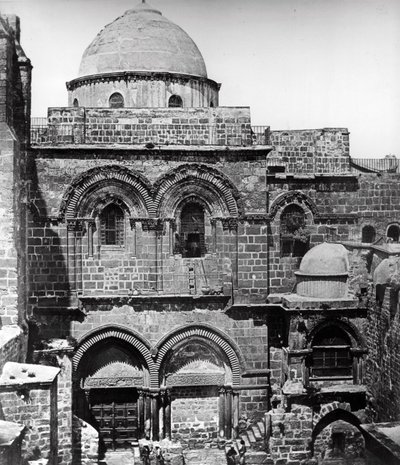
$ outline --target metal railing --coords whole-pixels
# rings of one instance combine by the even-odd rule
[[[377,159],[359,158],[351,158],[351,166],[356,170],[360,168],[370,172],[400,173],[400,165],[399,160],[395,156],[391,157]]]

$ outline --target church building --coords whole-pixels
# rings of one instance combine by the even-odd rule
[[[398,294],[400,289],[400,199],[398,159],[364,160],[350,157],[349,130],[342,127],[284,131],[252,125],[249,107],[219,106],[220,83],[209,78],[203,56],[189,35],[144,0],[103,28],[84,51],[78,75],[67,82],[68,107],[50,107],[46,118],[30,118],[31,64],[21,48],[19,18],[0,16],[0,319],[0,464],[25,465],[110,465],[113,455],[137,464],[145,463],[143,450],[150,448],[150,463],[157,463],[156,451],[161,449],[166,464],[227,464],[231,448],[249,464],[289,465],[400,464],[400,367],[397,356],[400,339]]]

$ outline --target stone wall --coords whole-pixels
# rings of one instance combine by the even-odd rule
[[[218,421],[219,412],[218,403],[218,391],[217,387],[211,387],[199,386],[197,387],[190,387],[174,388],[173,392],[171,421],[172,433],[172,440],[179,441],[190,448],[203,448],[205,444],[218,443],[218,430],[219,426]]]
[[[324,173],[328,174],[345,173],[350,171],[349,159],[349,131],[345,128],[326,128],[322,129],[279,131],[271,131],[271,144],[274,148],[271,154],[269,162],[269,166],[286,166],[286,173]]]
[[[216,108],[186,108],[118,109],[96,108],[50,108],[48,115],[48,130],[47,134],[41,129],[39,138],[33,142],[60,144],[121,144],[142,145],[150,143],[157,145],[216,145],[239,146],[252,145],[252,138],[249,109],[245,107],[220,107]]]

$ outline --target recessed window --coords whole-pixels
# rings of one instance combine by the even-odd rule
[[[387,238],[392,242],[398,243],[399,241],[400,233],[400,229],[398,225],[390,225],[387,231]]]
[[[183,102],[181,97],[177,95],[173,95],[169,98],[168,105],[170,107],[183,107]]]
[[[110,204],[101,212],[100,219],[100,227],[101,245],[109,245],[122,246],[124,243],[124,235],[125,231],[124,222],[124,214],[122,210],[119,206],[114,204]]]
[[[109,99],[109,107],[112,108],[123,108],[124,106],[124,100],[123,96],[119,93],[115,93],[111,95]]]
[[[214,107],[214,102],[212,101],[210,101],[210,107]]]
[[[367,225],[362,228],[362,242],[365,243],[372,243],[375,241],[375,237],[376,235],[374,227],[370,225]]]
[[[353,363],[350,350],[351,346],[351,342],[349,336],[340,328],[336,326],[328,326],[320,331],[314,338],[312,346],[312,377],[325,377],[329,378],[334,377],[348,377],[352,375],[352,367]]]
[[[79,107],[79,103],[78,99],[75,98],[73,102],[73,106],[75,107]]]
[[[201,205],[194,202],[186,204],[182,210],[180,222],[180,234],[181,252],[183,257],[201,257],[205,252],[205,230],[204,215],[205,217],[204,209]]]
[[[281,215],[280,223],[281,243],[281,255],[283,256],[302,257],[307,251],[309,247],[309,236],[305,228],[305,214],[303,210],[299,205],[291,204],[284,209]]]

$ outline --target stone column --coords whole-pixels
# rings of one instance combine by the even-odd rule
[[[144,429],[145,413],[145,409],[144,394],[143,390],[139,390],[138,393],[137,407],[138,413],[138,422],[139,436],[140,438],[144,437],[144,433],[145,433]]]
[[[231,439],[232,435],[232,390],[229,388],[226,389],[225,400],[225,436],[227,439]]]
[[[219,437],[224,439],[225,435],[225,390],[222,386],[219,390]]]
[[[172,400],[171,391],[167,390],[165,394],[165,423],[165,438],[171,440],[171,404]]]
[[[144,397],[145,407],[144,420],[145,432],[145,436],[148,435],[148,439],[150,439],[151,433],[151,401],[150,396],[148,392],[146,392]]]
[[[159,439],[159,392],[155,393],[151,393],[151,408],[152,430],[152,439],[156,441],[160,440]]]
[[[239,401],[240,395],[239,391],[233,391],[232,414],[232,423],[233,437],[234,439],[238,438],[239,430],[238,432],[239,418]]]

